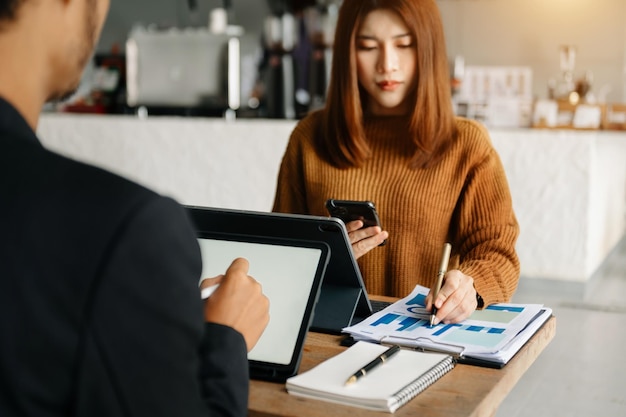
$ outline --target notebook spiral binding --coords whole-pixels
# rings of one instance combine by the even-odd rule
[[[394,396],[394,400],[400,407],[423,391],[448,372],[453,369],[455,365],[455,361],[453,357],[449,356],[438,364],[433,367],[419,378],[404,388],[397,394]]]

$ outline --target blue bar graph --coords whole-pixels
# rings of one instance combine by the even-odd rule
[[[495,347],[505,336],[505,328],[476,325],[457,324],[439,324],[434,329],[429,326],[429,321],[421,318],[391,313],[387,313],[371,324],[372,327],[381,326],[388,326],[388,331],[392,333],[401,333],[407,335],[416,330],[415,337],[430,335],[437,340],[445,343],[461,345],[469,344],[489,348]]]
[[[523,312],[525,307],[521,306],[520,307],[504,306],[491,305],[485,308],[488,310],[503,311],[505,311],[519,313]]]
[[[445,325],[440,329],[433,333],[433,336],[440,336],[447,332],[448,330],[453,329],[457,327],[461,327],[461,325],[459,324],[448,324],[446,325]]]
[[[418,305],[422,307],[425,307],[426,304],[425,301],[426,296],[423,294],[417,294],[417,295],[406,303],[408,305]]]
[[[400,327],[395,331],[405,331],[410,330],[415,327],[414,326],[415,324],[420,322],[421,320],[417,318],[411,317],[404,317],[400,322]]]
[[[430,323],[426,320],[415,317],[407,316],[398,315],[400,314],[387,313],[374,322],[369,325],[373,327],[390,325],[399,326],[391,331],[403,332],[407,332],[416,329],[420,327],[427,327]]]
[[[383,316],[379,319],[371,324],[371,326],[377,326],[383,324],[388,325],[386,324],[390,324],[395,320],[401,317],[401,315],[388,313]]]

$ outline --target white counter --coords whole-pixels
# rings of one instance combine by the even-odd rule
[[[161,117],[142,120],[129,116],[107,116],[44,114],[40,122],[39,133],[45,145],[62,153],[117,172],[175,198],[184,204],[267,211],[271,209],[278,166],[295,121],[242,119],[232,122],[216,119]],[[511,129],[491,131],[491,136],[505,166],[521,231],[517,246],[522,266],[522,277],[583,282],[587,281],[624,234],[626,227],[626,133],[617,132]]]

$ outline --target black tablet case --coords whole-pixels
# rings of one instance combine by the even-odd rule
[[[312,240],[325,242],[330,248],[330,260],[325,273],[318,302],[314,314],[311,330],[338,335],[343,328],[355,323],[372,314],[372,306],[366,291],[360,271],[351,249],[344,223],[337,218],[307,215],[289,214],[188,206],[187,211],[199,231],[211,231],[248,234],[293,239]]]
[[[270,322],[257,345],[263,344],[271,349],[272,353],[266,357],[249,357],[249,369],[251,378],[280,382],[284,382],[287,378],[296,374],[298,370],[306,337],[311,325],[315,307],[317,303],[324,274],[330,255],[328,245],[320,241],[281,238],[270,235],[253,235],[249,233],[197,230],[198,240],[207,239],[212,240],[215,249],[207,253],[207,260],[203,255],[203,262],[210,262],[213,255],[217,266],[225,262],[227,266],[235,257],[244,256],[246,250],[250,253],[249,258],[259,253],[260,247],[238,248],[236,242],[251,244],[271,245],[271,259],[262,259],[272,265],[281,262],[284,266],[286,252],[280,247],[303,248],[311,248],[319,250],[319,256],[316,261],[314,276],[310,277],[310,288],[303,288],[302,295],[307,295],[307,301],[304,305],[296,303],[304,309],[293,313],[298,315],[303,314],[298,330],[293,325],[292,318],[298,316],[288,315],[293,309],[294,301],[289,299],[290,294],[278,293],[274,291],[273,295],[267,294],[270,302],[270,310],[279,311],[287,314],[270,314]],[[284,351],[288,351],[287,344],[294,345],[287,363],[285,363],[286,356],[282,356],[281,361],[267,358],[274,356],[274,346],[278,346],[284,341]],[[282,281],[293,279],[291,275],[283,277],[279,274],[268,274],[264,279],[280,279],[280,282],[274,282],[273,286],[286,286],[291,283]],[[226,245],[234,242],[235,246],[225,252],[235,252],[226,259],[226,254],[218,254],[217,245]],[[283,317],[287,320],[282,327],[273,327],[283,329],[278,332],[268,332],[269,326],[282,326],[280,321]],[[290,333],[278,338],[276,334],[284,332]],[[263,286],[263,277],[256,277]],[[266,280],[264,288],[267,289],[270,283]],[[301,263],[291,267],[300,267]],[[270,340],[266,337],[282,340]],[[255,265],[250,265],[251,272]]]

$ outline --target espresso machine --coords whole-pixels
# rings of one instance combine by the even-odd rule
[[[310,109],[312,110],[323,106],[325,102],[326,92],[330,78],[330,71],[332,59],[332,47],[340,0],[317,0],[315,9],[309,9],[309,38],[311,39],[312,49],[310,65],[309,82],[309,90],[311,97]]]
[[[338,7],[340,0],[268,0],[270,15],[265,19],[264,30],[262,37],[265,50],[265,57],[260,69],[263,91],[264,116],[271,118],[300,118],[309,111],[324,106],[330,69],[332,41]]]
[[[298,34],[296,26],[296,20],[288,1],[284,0],[267,0],[270,8],[270,15],[265,18],[263,27],[262,42],[265,53],[260,71],[264,88],[262,100],[263,106],[263,116],[270,118],[281,118],[292,119],[296,117],[295,102],[295,74],[294,61],[292,53],[298,41]]]

